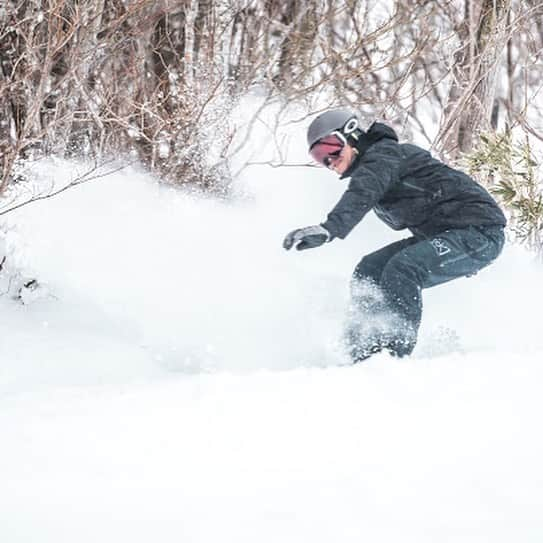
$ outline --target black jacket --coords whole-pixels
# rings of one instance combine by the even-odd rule
[[[506,225],[505,216],[493,198],[484,188],[463,172],[449,167],[431,156],[429,152],[413,144],[400,144],[393,129],[381,123],[374,123],[361,137],[357,144],[359,155],[341,178],[351,177],[348,188],[323,224],[333,237],[345,238],[354,227],[359,223],[369,210],[373,209],[379,218],[396,231],[407,228],[417,237],[430,237],[449,229],[465,228],[469,226]]]

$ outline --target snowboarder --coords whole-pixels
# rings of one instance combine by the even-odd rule
[[[351,178],[346,191],[323,223],[294,230],[284,238],[283,248],[302,250],[318,247],[337,238],[344,239],[371,209],[393,230],[409,229],[412,236],[391,244],[363,257],[354,270],[351,285],[351,306],[345,333],[346,346],[353,361],[358,362],[384,349],[399,357],[411,354],[415,346],[422,313],[421,291],[457,278],[473,275],[497,258],[504,245],[505,216],[490,194],[465,173],[447,166],[422,148],[410,143],[399,143],[394,129],[377,121],[364,131],[358,116],[350,110],[338,109],[325,112],[314,119],[306,132],[309,151],[314,160],[339,174],[341,179]]]

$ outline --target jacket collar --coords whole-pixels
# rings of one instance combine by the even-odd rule
[[[379,122],[374,122],[368,129],[367,131],[362,133],[354,144],[357,154],[349,168],[340,176],[340,179],[350,177],[353,171],[364,154],[371,146],[382,139],[387,138],[399,141],[396,132],[389,126]]]

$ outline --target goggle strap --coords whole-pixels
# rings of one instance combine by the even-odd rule
[[[345,145],[348,143],[346,138],[342,132],[338,131],[334,131],[328,135],[334,135]]]

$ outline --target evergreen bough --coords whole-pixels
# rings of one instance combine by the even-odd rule
[[[497,197],[509,216],[509,230],[515,240],[525,245],[531,250],[536,251],[539,257],[543,257],[543,184],[541,180],[541,164],[536,157],[527,136],[523,142],[514,141],[511,130],[499,133],[482,134],[477,148],[463,158],[470,174],[489,189],[491,193]]]

